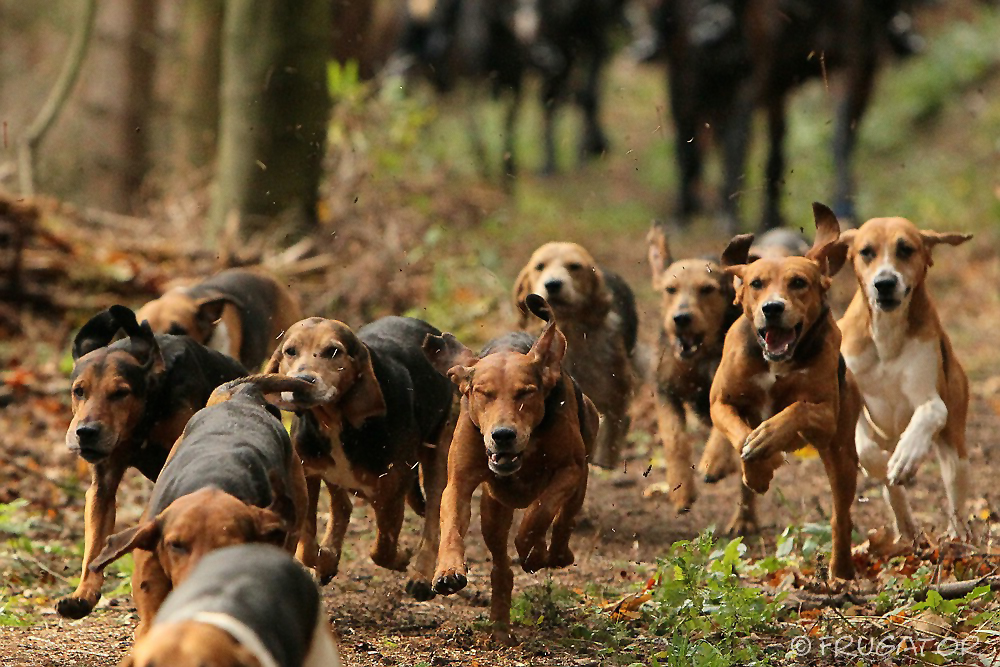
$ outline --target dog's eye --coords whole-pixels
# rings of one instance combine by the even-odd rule
[[[915,249],[910,245],[903,242],[900,242],[897,246],[896,254],[899,259],[905,260],[910,258],[914,252]]]
[[[290,357],[294,357],[297,355],[297,351],[295,347],[294,346],[290,346],[290,347],[285,348],[284,353],[285,355]]]
[[[542,271],[545,267],[545,263],[541,262],[537,264],[534,267],[536,271]]]
[[[870,245],[863,247],[859,254],[866,262],[872,261],[876,257],[876,253],[875,248]]]
[[[167,334],[180,336],[188,334],[188,331],[182,326],[175,323],[171,323],[170,327],[166,331]]]
[[[123,399],[130,395],[131,392],[129,388],[125,387],[121,387],[111,392],[108,396],[109,400],[115,401]]]
[[[673,295],[677,293],[679,289],[675,286],[667,286],[665,290],[667,294]]]
[[[572,263],[567,264],[567,269],[570,271],[578,271],[582,269],[583,268],[582,264],[574,262]]]
[[[713,294],[716,290],[716,287],[712,285],[704,285],[700,287],[699,292],[700,294],[705,296]]]
[[[330,347],[322,350],[320,354],[321,358],[329,359],[333,359],[337,355],[339,351],[336,347]]]
[[[486,390],[478,387],[474,388],[474,392],[478,394],[484,398],[488,400],[492,400],[496,398],[496,394],[494,391]]]
[[[521,400],[525,399],[529,397],[536,392],[536,387],[526,387],[516,392],[514,396],[515,400]]]
[[[750,287],[755,290],[763,289],[763,281],[758,278],[753,280],[749,283]]]
[[[799,290],[804,289],[808,286],[808,282],[804,278],[800,277],[793,277],[789,282],[789,288],[795,290]]]
[[[72,388],[72,393],[75,398],[82,399],[85,395],[85,391],[82,385],[78,385]]]
[[[190,553],[190,547],[186,544],[178,540],[169,540],[167,544],[168,549],[172,552],[179,555],[184,555]]]

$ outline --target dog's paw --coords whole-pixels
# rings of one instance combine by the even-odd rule
[[[930,440],[924,437],[909,437],[905,432],[889,460],[887,481],[890,486],[905,486],[912,482],[920,465],[930,450],[931,445]]]
[[[59,615],[65,618],[74,620],[82,618],[90,614],[96,605],[100,598],[100,593],[92,601],[82,597],[68,596],[63,598],[58,601],[56,605],[56,610]]]
[[[547,567],[554,568],[563,568],[571,566],[575,561],[575,554],[568,546],[563,549],[554,549],[550,550],[547,562]]]
[[[759,533],[759,526],[756,517],[752,514],[747,514],[739,510],[727,526],[726,533],[729,537],[745,537]]]
[[[693,484],[688,484],[672,485],[668,482],[657,482],[646,487],[643,491],[643,498],[653,498],[657,496],[666,496],[671,505],[678,514],[688,511],[693,504],[696,496]]]
[[[414,578],[408,580],[405,587],[405,591],[409,596],[418,601],[427,601],[435,598],[435,592],[431,583],[425,579],[421,578]]]
[[[782,449],[783,437],[780,429],[769,420],[762,423],[747,436],[740,453],[743,461],[748,462],[759,460],[770,457],[774,453]]]
[[[526,556],[521,557],[521,566],[524,571],[528,573],[533,573],[549,566],[549,554],[543,543],[542,545],[537,545],[530,550]]]
[[[402,572],[407,570],[412,555],[410,550],[397,551],[395,554],[382,553],[375,547],[371,553],[371,559],[375,564],[388,569]]]
[[[340,556],[329,549],[321,548],[318,553],[315,569],[316,575],[320,585],[326,586],[338,573]]]
[[[738,471],[739,467],[735,456],[731,454],[724,456],[720,456],[704,457],[698,465],[698,469],[706,483],[713,484],[718,482],[732,474]]]
[[[468,582],[466,574],[453,568],[439,572],[435,576],[433,589],[434,593],[444,595],[451,595],[466,587]]]

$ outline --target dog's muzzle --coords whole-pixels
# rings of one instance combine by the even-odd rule
[[[759,310],[763,316],[763,325],[757,329],[756,334],[758,341],[762,348],[765,359],[772,362],[784,361],[792,356],[802,331],[802,323],[789,327],[785,322],[785,303],[777,300],[764,302]]]
[[[86,461],[92,464],[101,462],[109,456],[114,444],[113,440],[101,425],[96,423],[79,424],[74,431],[67,432],[66,442],[69,450],[77,454]]]
[[[704,340],[704,333],[692,330],[693,318],[690,313],[683,312],[675,314],[672,318],[674,333],[674,354],[679,359],[689,359],[697,354]]]
[[[486,449],[488,466],[492,472],[499,476],[508,476],[517,472],[521,466],[524,452],[518,450],[518,434],[515,429],[507,427],[497,427],[492,430],[486,440]]]
[[[879,272],[871,283],[870,296],[874,306],[883,311],[890,312],[899,307],[910,291],[909,287],[904,287],[898,275],[893,272]]]

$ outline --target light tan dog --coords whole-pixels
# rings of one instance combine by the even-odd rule
[[[918,533],[903,486],[912,480],[923,460],[934,450],[939,462],[949,505],[949,531],[952,536],[969,538],[965,509],[968,486],[965,431],[969,397],[967,377],[940,322],[926,284],[927,271],[932,264],[932,249],[939,244],[958,245],[971,239],[971,235],[921,230],[904,218],[878,218],[843,234],[840,241],[846,245],[860,287],[839,325],[843,332],[842,352],[861,389],[866,408],[856,427],[856,445],[864,472],[885,484],[884,492],[894,514],[896,539],[913,542]]]
[[[251,371],[258,369],[274,350],[282,333],[302,317],[297,299],[275,278],[259,270],[228,269],[194,285],[170,289],[159,298],[149,302],[137,311],[137,321],[147,320],[154,332],[189,336],[201,343],[239,360]]]
[[[807,256],[757,260],[753,263],[726,266],[727,273],[741,280],[736,295],[745,315],[728,331],[721,362],[711,388],[711,415],[714,426],[725,434],[742,457],[744,495],[732,527],[743,533],[756,528],[753,492],[763,493],[768,489],[775,470],[783,463],[784,454],[811,444],[816,447],[828,475],[833,497],[832,517],[833,541],[830,575],[836,578],[852,578],[854,572],[850,554],[852,525],[850,511],[855,497],[858,460],[854,444],[854,429],[862,406],[858,389],[840,354],[841,336],[825,298],[833,276],[845,261],[844,247],[838,244],[839,224],[830,209],[814,203],[817,237]],[[724,265],[732,254],[746,256],[746,238],[736,237],[723,257]]]
[[[548,302],[568,342],[568,347],[563,366],[597,407],[603,417],[591,463],[606,468],[616,467],[628,433],[630,420],[628,413],[633,391],[634,375],[632,364],[637,339],[638,317],[633,292],[621,277],[599,266],[586,248],[574,243],[552,242],[538,248],[518,275],[514,289],[514,301],[520,308],[528,294],[538,294]],[[525,327],[529,321],[528,313],[522,311],[520,326]]]

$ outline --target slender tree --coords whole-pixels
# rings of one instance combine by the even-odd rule
[[[326,83],[326,62],[329,52],[330,0],[226,0],[223,35],[221,102],[219,144],[209,234],[216,235],[230,214],[238,214],[245,233],[270,228],[277,219],[303,228],[314,224],[330,104]]]
[[[172,113],[174,167],[181,173],[191,168],[201,168],[209,165],[215,156],[219,120],[221,64],[221,39],[225,0],[184,0],[177,35],[179,71]]]

